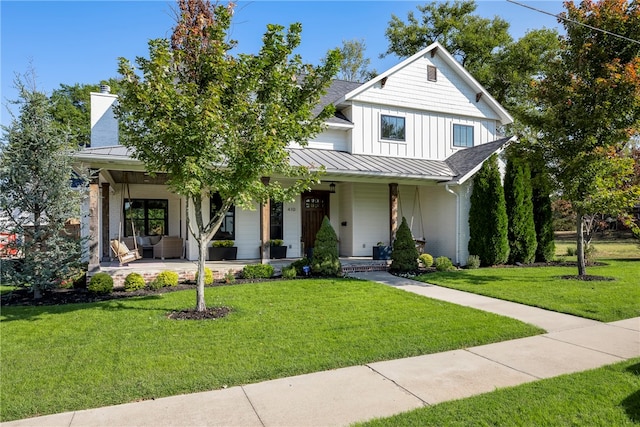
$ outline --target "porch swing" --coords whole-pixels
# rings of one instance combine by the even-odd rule
[[[121,193],[121,201],[120,205],[123,209],[121,209],[118,235],[118,239],[110,242],[111,249],[119,260],[119,265],[121,266],[128,263],[142,258],[138,250],[137,241],[135,231],[135,226],[133,216],[131,218],[131,224],[134,249],[130,250],[122,240],[122,230],[124,221],[124,186],[126,186],[129,206],[131,203],[130,190],[126,172],[124,172],[124,181]]]
[[[409,226],[416,248],[421,255],[424,251],[426,243],[425,233],[422,214],[421,208],[419,188],[415,185],[415,193],[413,206]],[[416,209],[416,205],[417,205],[420,223],[420,230],[422,233],[420,237],[416,237],[416,236],[413,230],[414,218]],[[401,216],[404,217],[404,214],[401,200],[400,193],[398,190],[398,198]]]

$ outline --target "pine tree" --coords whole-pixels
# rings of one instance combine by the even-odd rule
[[[508,219],[509,262],[513,264],[518,263],[530,264],[534,261],[537,246],[535,226],[533,214],[532,191],[529,167],[512,157],[508,161],[506,168],[504,188],[506,208]]]
[[[392,249],[390,270],[397,272],[412,272],[418,270],[418,260],[419,254],[416,248],[415,243],[405,217],[403,217],[400,225],[396,233],[396,239],[394,240]]]
[[[468,248],[470,254],[480,256],[481,264],[486,266],[505,263],[508,259],[509,247],[507,236],[508,228],[508,222],[503,189],[498,166],[497,156],[493,154],[483,165],[474,178],[469,215],[470,237]]]
[[[51,104],[46,95],[33,88],[27,88],[19,78],[16,83],[21,99],[15,103],[20,104],[19,117],[13,117],[11,124],[3,129],[2,143],[0,147],[0,208],[8,219],[7,229],[21,237],[19,247],[23,257],[19,268],[3,269],[3,280],[13,285],[28,287],[33,293],[34,299],[40,298],[43,290],[54,287],[62,280],[68,278],[72,270],[79,266],[81,241],[67,234],[64,228],[66,221],[80,216],[80,199],[83,193],[71,187],[72,169],[71,151],[74,147],[68,138],[54,122],[50,114]]]
[[[326,276],[339,276],[341,273],[341,264],[339,260],[338,247],[338,241],[337,236],[328,218],[325,216],[316,236],[311,264],[312,272],[319,275]]]

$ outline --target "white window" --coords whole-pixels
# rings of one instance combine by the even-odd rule
[[[474,147],[474,130],[473,126],[454,124],[453,127],[453,147]]]
[[[405,141],[405,118],[401,117],[386,115],[381,115],[381,138],[386,139],[400,141]]]

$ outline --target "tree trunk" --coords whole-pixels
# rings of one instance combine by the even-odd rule
[[[578,275],[582,276],[586,275],[586,267],[584,251],[584,235],[583,212],[576,212],[577,240],[577,245],[576,249],[578,270]]]
[[[201,312],[206,310],[206,306],[204,294],[205,270],[205,262],[207,258],[207,247],[208,241],[204,239],[198,241],[199,250],[198,269],[197,279],[196,284],[197,298],[196,311]]]

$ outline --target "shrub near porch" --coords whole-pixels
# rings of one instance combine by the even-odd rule
[[[207,305],[228,306],[234,310],[227,317],[213,321],[177,321],[167,319],[167,312],[193,307],[193,291],[180,291],[157,296],[116,300],[92,304],[31,307],[2,307],[0,330],[3,340],[0,352],[2,363],[0,395],[2,421],[219,388],[377,361],[445,351],[538,334],[542,330],[511,319],[422,297],[379,284],[352,279],[306,279],[206,288]]]

